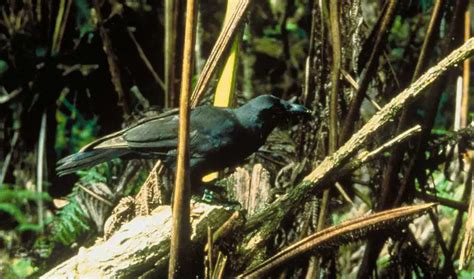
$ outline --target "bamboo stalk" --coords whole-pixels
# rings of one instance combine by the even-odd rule
[[[190,195],[189,166],[189,120],[190,108],[189,99],[191,88],[193,57],[193,51],[195,40],[195,22],[196,0],[187,0],[186,5],[185,30],[182,73],[180,99],[180,111],[179,115],[180,119],[176,179],[176,183],[174,192],[173,215],[173,223],[170,250],[170,259],[169,263],[168,278],[185,278],[185,265],[190,239]]]

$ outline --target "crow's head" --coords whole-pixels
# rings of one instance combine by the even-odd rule
[[[275,119],[286,119],[290,117],[297,116],[303,116],[311,114],[311,111],[302,105],[296,104],[290,101],[283,100],[277,97],[270,95],[261,95],[251,100],[247,105],[251,107],[253,111],[259,114],[261,118],[266,120]]]
[[[259,126],[260,129],[271,130],[278,125],[286,122],[290,119],[300,116],[306,116],[311,114],[310,110],[303,106],[292,102],[283,100],[277,97],[270,95],[261,95],[251,100],[246,104],[239,108],[237,113],[240,119],[244,120],[248,126]]]

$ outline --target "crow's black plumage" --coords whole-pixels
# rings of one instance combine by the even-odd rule
[[[190,118],[190,173],[192,182],[213,171],[217,171],[237,164],[256,151],[264,144],[269,134],[277,125],[294,116],[308,114],[309,110],[303,106],[286,101],[270,95],[263,95],[253,99],[241,107],[234,109],[228,109],[209,106],[201,106],[192,110]],[[175,169],[178,135],[179,117],[177,113],[166,113],[161,115],[145,119],[130,127],[104,137],[97,140],[84,147],[77,153],[64,158],[58,162],[57,170],[60,175],[71,173],[80,169],[91,167],[95,165],[118,157],[129,158],[153,158],[162,159],[168,168]]]

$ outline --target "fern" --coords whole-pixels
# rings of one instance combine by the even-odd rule
[[[28,190],[20,190],[8,187],[7,185],[0,186],[0,211],[6,213],[12,217],[18,224],[15,229],[21,232],[26,231],[39,231],[42,229],[40,225],[29,222],[31,222],[28,217],[27,210],[27,206],[29,202],[34,201],[43,200],[47,201],[51,199],[47,193],[39,193]]]
[[[53,241],[61,243],[64,245],[70,245],[75,242],[81,237],[87,234],[91,234],[97,231],[92,220],[90,218],[88,212],[85,212],[79,201],[80,197],[79,193],[80,189],[76,183],[72,191],[67,198],[70,203],[60,210],[52,221],[52,229]],[[78,171],[78,175],[81,176],[79,184],[87,185],[97,183],[107,183],[111,174],[111,164],[102,164],[85,171]]]
[[[52,222],[52,231],[53,241],[61,243],[64,245],[70,245],[76,241],[78,237],[90,231],[92,227],[89,221],[88,222],[85,212],[81,208],[75,197],[77,196],[78,187],[76,186],[73,191],[68,197],[70,203],[60,210]]]

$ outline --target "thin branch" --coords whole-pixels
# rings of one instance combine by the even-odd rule
[[[358,168],[362,165],[372,160],[390,148],[399,144],[405,141],[409,138],[420,133],[422,129],[420,125],[416,125],[400,134],[382,145],[374,150],[369,152],[362,152],[356,156],[356,158],[349,163],[344,167],[344,172],[349,172],[354,170]]]
[[[346,80],[354,89],[354,90],[358,91],[360,87],[359,88],[359,84],[355,81],[353,77],[343,69],[341,69],[341,73]],[[366,97],[368,100],[376,109],[378,112],[381,108],[380,105],[378,105],[368,94]]]
[[[165,0],[165,37],[164,41],[165,49],[164,53],[165,69],[165,85],[166,89],[165,96],[165,107],[172,107],[174,98],[175,87],[176,57],[176,50],[175,46],[177,40],[178,26],[177,22],[179,1],[173,0]]]
[[[73,1],[72,0],[68,0],[65,13],[64,14],[59,32],[59,35],[56,47],[56,53],[59,53],[60,49],[61,51],[61,46],[63,39],[64,34],[67,24],[70,11],[72,4]]]
[[[15,98],[21,94],[23,90],[22,88],[18,88],[14,90],[10,93],[6,92],[7,91],[3,88],[0,89],[1,90],[0,93],[2,93],[0,96],[0,105],[6,104],[7,103]]]
[[[101,196],[80,184],[77,184],[79,188],[93,197],[98,200],[102,202],[111,207],[115,206],[114,205],[113,203],[102,197]]]
[[[338,143],[338,96],[340,80],[341,58],[341,43],[339,21],[339,0],[330,0],[329,4],[330,4],[329,10],[331,39],[332,47],[332,55],[333,65],[331,75],[331,88],[329,110],[329,151],[331,154],[336,151]]]
[[[469,97],[470,75],[471,74],[470,67],[470,63],[469,59],[465,59],[463,66],[463,93],[462,102],[461,123],[461,127],[466,127],[468,123],[469,101]],[[467,9],[465,13],[464,20],[464,40],[468,40],[471,36],[470,32],[471,24],[470,20],[471,16],[469,9]]]
[[[313,3],[311,11],[311,25],[309,41],[308,54],[305,61],[305,67],[304,84],[303,91],[304,89],[303,96],[304,104],[307,105],[311,103],[314,97],[314,64],[315,48],[315,44],[316,40],[315,40],[317,20],[316,11],[317,13],[317,0],[313,0]]]
[[[130,115],[130,110],[128,101],[124,92],[121,79],[121,75],[117,57],[113,51],[111,38],[109,33],[103,25],[103,17],[101,12],[101,8],[99,0],[95,0],[93,1],[96,14],[98,23],[97,23],[100,35],[102,39],[103,47],[104,51],[106,55],[112,82],[117,93],[118,97],[118,103],[122,108],[125,119]]]
[[[16,146],[20,137],[19,136],[20,134],[19,129],[15,129],[14,132],[13,136],[10,142],[10,150],[4,159],[2,169],[0,175],[0,186],[3,185],[4,180],[13,155],[15,151]]]
[[[463,269],[464,266],[468,264],[472,256],[472,245],[474,226],[474,191],[472,185],[473,171],[474,171],[473,167],[474,159],[472,158],[473,152],[471,151],[469,155],[466,155],[466,163],[468,170],[465,181],[465,187],[466,191],[470,192],[468,199],[469,200],[468,205],[469,203],[467,218],[465,225],[463,239],[460,249],[459,264],[459,270]]]
[[[46,158],[45,155],[46,139],[47,117],[47,112],[45,111],[42,113],[40,131],[38,140],[37,159],[37,171],[36,192],[41,195],[43,193],[44,167]],[[44,222],[44,206],[43,199],[38,199],[38,219],[41,230],[43,230]]]
[[[171,238],[168,278],[184,278],[186,269],[185,263],[187,259],[190,237],[190,190],[189,167],[189,125],[190,113],[189,98],[191,90],[191,84],[193,64],[193,51],[195,42],[196,0],[187,0],[186,5],[185,30],[183,53],[183,62],[181,82],[179,122],[179,131],[178,152],[176,176],[176,180],[174,192],[172,237]]]
[[[137,50],[139,55],[146,67],[153,77],[153,78],[158,85],[164,90],[165,90],[165,85],[154,69],[151,63],[145,53],[143,49],[137,41],[134,34],[133,33],[128,27],[127,30],[128,34],[135,46]]]
[[[468,208],[468,206],[464,203],[458,201],[445,198],[428,194],[420,191],[416,191],[415,193],[415,197],[426,202],[434,202],[439,204],[439,205],[448,207],[465,212]]]

